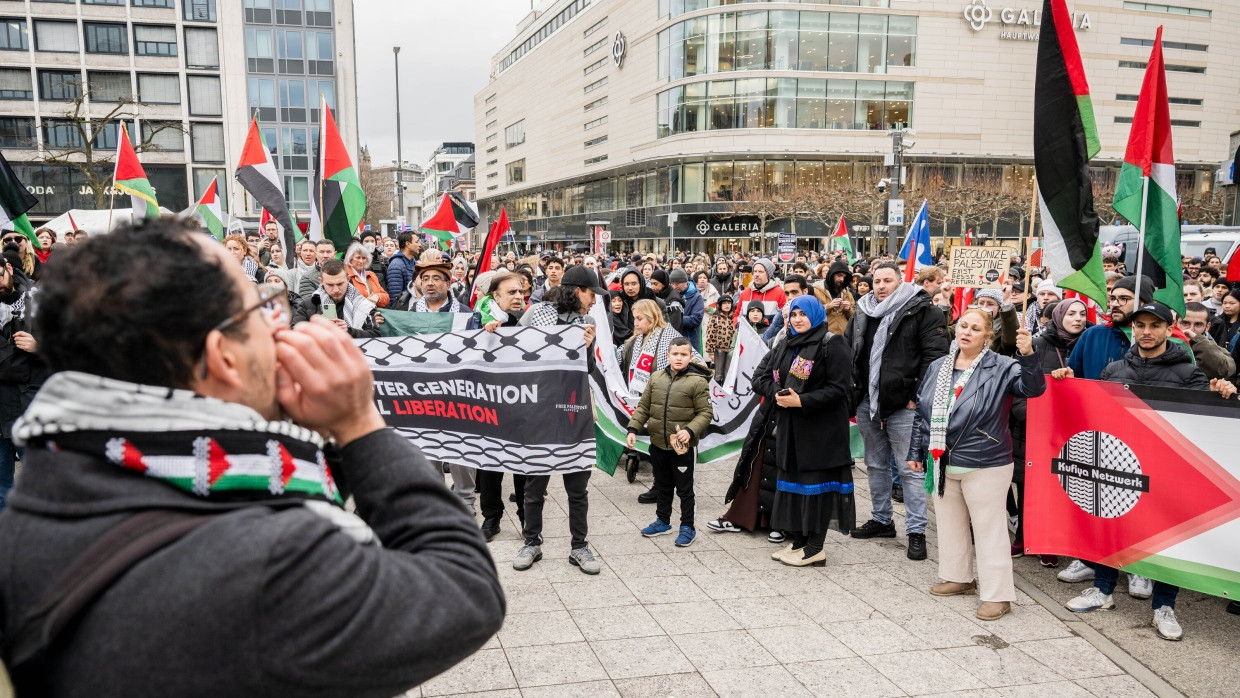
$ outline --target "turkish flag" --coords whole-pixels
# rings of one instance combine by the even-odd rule
[[[1062,381],[1050,380],[1043,396],[1029,400],[1026,481],[1026,548],[1035,553],[1069,555],[1115,567],[1133,564],[1240,516],[1240,481],[1194,443],[1201,438],[1181,431],[1197,415],[1224,416],[1236,411],[1211,392],[1155,388],[1069,378]],[[1178,420],[1182,428],[1173,427],[1168,417]]]

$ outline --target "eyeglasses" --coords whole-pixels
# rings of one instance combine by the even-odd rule
[[[19,243],[27,238],[23,236],[19,235],[11,235],[0,238],[0,244],[7,244],[10,242],[15,242]]]
[[[1129,296],[1109,295],[1108,300],[1112,302],[1124,303],[1131,302],[1135,300],[1135,296]]]
[[[241,310],[213,327],[208,333],[217,331],[223,332],[243,321],[251,313],[258,310],[271,328],[287,328],[291,317],[291,309],[286,289],[281,285],[274,283],[266,283],[258,286],[259,299],[256,303]],[[198,370],[199,378],[205,380],[207,373],[207,361],[206,352],[204,347]]]

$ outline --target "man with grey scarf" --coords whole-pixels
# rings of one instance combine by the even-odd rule
[[[891,499],[893,481],[890,465],[895,452],[904,488],[909,559],[922,560],[926,558],[925,529],[927,521],[924,473],[913,472],[899,455],[907,452],[912,432],[917,392],[929,365],[948,351],[949,343],[943,316],[920,285],[903,282],[898,265],[885,261],[872,270],[873,290],[858,301],[857,311],[849,322],[847,333],[853,352],[853,377],[857,401],[856,420],[865,444],[865,457],[873,512],[870,520],[851,532],[854,538],[892,538],[896,536]]]

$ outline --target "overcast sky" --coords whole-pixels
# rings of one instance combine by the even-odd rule
[[[361,144],[368,146],[375,166],[396,160],[396,133],[393,46],[400,45],[401,133],[403,159],[423,166],[436,146],[445,141],[473,141],[473,96],[487,84],[491,57],[514,36],[517,23],[529,12],[530,0],[453,0],[447,3],[428,0],[355,0],[359,130]]]

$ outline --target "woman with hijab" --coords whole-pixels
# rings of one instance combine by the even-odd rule
[[[1028,330],[1017,330],[1017,358],[1001,356],[989,349],[994,329],[993,315],[980,308],[969,308],[958,321],[955,343],[947,355],[930,364],[919,389],[907,464],[912,471],[925,471],[926,485],[935,498],[939,545],[939,575],[945,582],[931,586],[930,593],[935,596],[978,595],[982,602],[975,615],[979,620],[994,621],[1009,613],[1015,597],[1011,556],[1003,549],[1009,545],[1005,502],[1013,477],[1013,449],[1008,423],[1013,397],[1035,398],[1045,392],[1046,382]]]
[[[618,346],[623,344],[633,335],[633,325],[631,308],[624,302],[623,292],[619,291],[612,291],[609,295],[609,306],[611,311],[609,316],[612,333],[613,344]]]
[[[852,470],[853,461],[848,438],[852,389],[848,372],[837,369],[850,361],[850,349],[843,336],[828,331],[826,309],[813,295],[802,295],[790,301],[788,337],[765,356],[754,374],[753,387],[767,402],[774,403],[767,420],[774,426],[776,480],[771,519],[771,528],[785,531],[793,541],[771,557],[789,567],[826,566],[825,535],[833,519],[841,533],[849,534],[855,522]]]
[[[1051,320],[1043,331],[1033,338],[1033,346],[1040,359],[1043,372],[1048,374],[1057,369],[1067,367],[1067,360],[1081,334],[1090,326],[1087,307],[1079,298],[1069,298],[1056,304],[1051,314]]]

